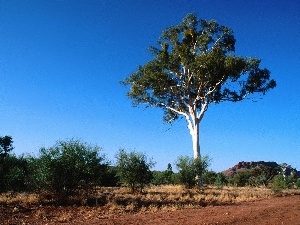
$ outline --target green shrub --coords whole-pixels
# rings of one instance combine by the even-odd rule
[[[37,158],[31,158],[29,165],[31,172],[31,184],[34,189],[42,189],[56,192],[60,199],[62,200],[66,197],[73,194],[79,188],[83,188],[88,191],[97,185],[101,185],[102,179],[108,168],[108,164],[105,160],[104,156],[99,156],[100,150],[97,146],[94,147],[76,140],[72,140],[68,141],[59,141],[52,147],[47,149],[42,147],[40,150],[40,156]]]
[[[0,135],[0,192],[11,191],[21,191],[26,189],[27,168],[26,161],[27,160],[22,157],[18,157],[14,155],[10,155],[9,153],[13,150],[14,147],[12,145],[13,141],[11,136],[7,136],[1,137]]]
[[[117,171],[117,175],[122,183],[130,187],[132,192],[133,193],[137,191],[138,190],[141,192],[146,185],[150,184],[151,180],[153,179],[153,175],[150,169],[154,166],[155,163],[150,160],[148,161],[146,155],[142,153],[138,153],[134,151],[129,153],[125,152],[122,148],[116,156],[117,160],[117,166],[116,164]]]
[[[217,173],[213,171],[205,171],[203,174],[203,180],[205,184],[213,185],[216,181],[217,177]]]
[[[0,192],[11,191],[23,191],[27,190],[27,183],[28,175],[27,164],[27,160],[23,157],[18,157],[14,155],[9,155],[7,154],[6,156],[1,158],[0,163]]]
[[[214,185],[220,188],[227,184],[228,181],[227,180],[226,176],[222,173],[217,173],[213,171],[205,171],[203,174],[203,180],[205,184]]]
[[[178,173],[173,173],[171,178],[172,180],[172,184],[175,185],[180,185],[181,184],[180,179],[180,174]]]
[[[231,183],[237,186],[248,186],[246,185],[252,186],[256,186],[267,185],[268,183],[278,172],[277,168],[273,168],[262,166],[252,168],[248,169],[244,169],[238,170],[230,180]]]
[[[270,181],[274,176],[278,174],[279,170],[279,168],[275,167],[275,168],[262,165],[261,165],[248,169],[244,168],[239,170],[232,176],[227,178],[228,182],[233,185],[240,186],[246,186],[246,185],[259,187],[260,186],[265,185],[263,186],[267,186]]]
[[[186,157],[182,156],[180,156],[177,161],[176,164],[177,167],[179,171],[179,179],[181,183],[185,185],[185,187],[190,188],[196,185],[196,180],[197,172],[195,168],[194,161],[194,159],[187,156]]]
[[[223,173],[217,173],[217,174],[214,184],[215,185],[219,188],[221,188],[228,183],[228,181],[226,177]]]
[[[174,172],[172,171],[172,167],[170,163],[169,162],[167,169],[164,171],[153,171],[153,177],[152,184],[157,185],[163,185],[170,184],[174,184],[173,177],[172,179]]]
[[[271,189],[275,192],[279,192],[283,190],[288,188],[288,185],[286,181],[284,176],[281,174],[279,174],[275,176],[274,177],[271,181],[270,184]]]
[[[233,184],[237,186],[242,187],[250,184],[250,179],[252,175],[251,170],[249,169],[242,169],[244,170],[239,170],[233,177]]]
[[[197,184],[203,185],[202,184],[203,182],[201,177],[203,173],[207,168],[209,164],[210,159],[206,156],[205,156],[200,159],[201,158],[194,159],[190,157],[186,156],[179,156],[177,160],[176,165],[179,171],[179,179],[181,183],[181,184],[185,185],[186,188],[191,188]]]
[[[297,179],[294,175],[286,176],[281,175],[283,174],[279,174],[275,176],[274,177],[271,181],[269,185],[272,189],[273,191],[278,192],[279,192],[285,189],[294,188],[298,188],[299,182],[299,178],[297,181]]]
[[[163,171],[153,171],[152,174],[153,174],[153,178],[151,182],[154,185],[164,185],[165,183],[165,179]]]
[[[117,168],[113,166],[109,166],[107,170],[103,175],[101,180],[100,185],[106,187],[115,187],[120,186],[120,180],[118,176],[117,175]]]

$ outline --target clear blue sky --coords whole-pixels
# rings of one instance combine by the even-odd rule
[[[279,163],[285,162],[300,170],[300,100],[299,96],[300,74],[300,0],[271,0],[253,0],[249,1],[231,0],[222,1],[214,0],[72,0],[27,0],[0,0],[0,136],[11,135],[14,141],[15,153],[19,155],[24,153],[37,154],[40,147],[52,147],[57,140],[75,138],[103,148],[103,151],[112,162],[119,148],[144,152],[156,162],[155,169],[165,170],[169,162],[173,164],[179,155],[193,155],[190,136],[184,118],[171,126],[163,123],[160,109],[146,109],[142,107],[132,107],[131,102],[126,96],[127,87],[120,86],[119,82],[136,70],[137,66],[145,63],[152,58],[146,47],[155,44],[163,29],[169,26],[178,24],[187,13],[194,12],[201,18],[212,19],[233,29],[236,40],[236,55],[259,57],[262,61],[262,66],[269,69],[273,78],[277,81],[277,87],[262,98],[257,97],[255,102],[250,100],[238,103],[223,103],[209,108],[201,124],[201,155],[208,155],[213,159],[211,169],[219,172],[230,167],[240,161],[275,161]]]

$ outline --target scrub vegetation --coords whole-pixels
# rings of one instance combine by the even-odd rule
[[[271,197],[276,195],[299,194],[300,181],[296,174],[286,176],[280,173],[280,168],[274,168],[258,167],[241,170],[230,176],[208,170],[210,160],[208,156],[202,157],[202,161],[181,155],[175,163],[178,171],[174,173],[171,162],[164,171],[151,171],[152,166],[156,164],[143,153],[134,151],[128,152],[120,150],[116,157],[116,164],[112,165],[105,157],[100,148],[77,140],[57,141],[53,147],[47,148],[41,148],[38,156],[17,156],[6,151],[0,155],[1,162],[0,166],[1,192],[0,204],[4,205],[8,204],[17,205],[22,204],[79,205],[101,206],[110,211],[152,211],[166,209],[176,209],[188,207],[227,204],[245,201],[251,201]],[[204,187],[199,186],[198,176],[200,170],[201,170]],[[9,146],[12,151],[12,138],[10,138]]]

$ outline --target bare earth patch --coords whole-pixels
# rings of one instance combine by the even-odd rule
[[[163,209],[156,212],[153,209],[153,212],[121,213],[116,212],[108,214],[103,207],[90,207],[78,206],[74,207],[36,206],[16,207],[9,205],[0,207],[0,225],[27,224],[35,225],[42,224],[46,224],[50,225],[57,224],[85,224],[94,225],[99,224],[114,225],[129,224],[136,225],[140,224],[145,225],[161,224],[165,225],[178,224],[200,225],[198,224],[244,224],[248,225],[259,224],[281,224],[300,225],[300,195],[293,195],[284,197],[273,197],[269,199],[260,200],[253,202],[241,202],[230,205],[201,207],[188,209],[163,211]]]

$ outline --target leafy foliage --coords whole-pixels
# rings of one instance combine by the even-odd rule
[[[142,191],[143,188],[150,183],[153,177],[153,175],[150,169],[154,166],[154,161],[153,163],[150,159],[148,162],[146,155],[142,153],[138,153],[134,151],[129,153],[125,152],[122,148],[116,156],[117,160],[117,175],[121,181],[123,183],[130,187],[133,193],[137,191],[137,190]]]
[[[209,165],[210,160],[208,156],[205,156],[201,158],[198,158],[194,159],[190,157],[186,156],[179,156],[177,160],[176,165],[179,171],[179,176],[180,182],[186,186],[187,188],[191,188],[201,181],[199,180],[201,177],[200,175],[206,170]]]
[[[222,173],[217,173],[217,174],[214,184],[219,188],[221,188],[228,183],[227,177]]]
[[[0,137],[0,192],[9,191],[15,191],[26,190],[27,186],[26,185],[27,179],[26,181],[27,175],[27,163],[26,159],[22,157],[18,157],[14,155],[10,155],[9,153],[14,149],[13,144],[12,146],[13,141],[11,136],[3,136],[5,137]]]
[[[0,159],[2,156],[2,158],[8,155],[9,152],[13,150],[13,146],[12,145],[13,141],[11,136],[3,136],[5,137],[0,137]]]
[[[288,188],[288,182],[283,175],[279,174],[275,176],[270,183],[270,186],[275,193],[276,193]]]
[[[108,187],[115,187],[120,186],[120,181],[118,176],[117,175],[117,168],[114,166],[108,166],[108,169],[102,174],[101,179],[101,186]]]
[[[205,171],[203,174],[203,179],[204,183],[211,185],[216,185],[217,187],[221,187],[227,184],[228,182],[226,177],[223,173],[219,173],[212,171]]]
[[[241,101],[253,94],[258,93],[264,94],[269,90],[277,86],[275,80],[270,79],[270,70],[260,68],[260,59],[256,58],[236,56],[234,55],[235,47],[235,39],[232,30],[222,25],[213,20],[209,21],[198,19],[195,14],[189,14],[176,26],[172,26],[164,30],[158,42],[160,47],[151,46],[149,49],[153,55],[153,59],[143,65],[138,67],[137,71],[125,79],[122,83],[130,86],[130,91],[126,94],[132,101],[134,105],[144,104],[148,106],[157,107],[162,109],[164,113],[163,120],[166,122],[171,123],[180,117],[185,117],[192,139],[193,143],[194,159],[200,157],[199,131],[199,124],[202,120],[210,104],[216,104],[225,101],[230,101],[234,102]]]
[[[22,157],[18,157],[14,155],[7,155],[1,160],[0,169],[0,192],[3,191],[23,191],[27,190],[28,186],[27,185],[28,175],[27,162],[26,158]]]
[[[229,178],[229,182],[237,186],[248,186],[246,185],[253,186],[259,186],[263,185],[266,186],[273,178],[273,177],[279,173],[279,168],[277,167],[272,167],[260,165],[252,168],[246,169],[246,168],[239,170],[235,173],[233,177]]]
[[[153,171],[153,177],[152,184],[157,185],[163,185],[170,184],[174,184],[174,172],[172,171],[172,167],[170,163],[168,163],[168,166],[166,170],[161,172],[162,171]]]
[[[215,183],[217,175],[217,173],[213,171],[205,171],[203,174],[203,179],[204,183],[211,185]]]
[[[186,186],[187,188],[191,188],[192,187],[196,184],[196,180],[195,179],[197,174],[196,173],[195,166],[192,158],[188,157],[184,157],[183,156],[179,157],[176,163],[176,165],[179,171],[180,178],[180,182]]]
[[[164,112],[164,121],[171,122],[181,116],[187,117],[198,114],[196,119],[201,120],[210,103],[218,103],[224,101],[241,101],[251,94],[258,93],[264,94],[270,89],[274,88],[276,84],[275,80],[270,80],[270,70],[259,68],[261,60],[256,58],[236,56],[232,53],[235,51],[235,39],[232,30],[222,25],[213,20],[209,21],[198,19],[195,14],[188,14],[179,25],[170,27],[164,30],[158,42],[161,48],[153,47],[149,48],[155,58],[144,65],[138,67],[137,71],[124,80],[123,84],[132,86],[127,96],[132,99],[134,104],[147,104],[151,106],[162,108]]]
[[[234,175],[233,179],[233,183],[237,186],[241,187],[243,186],[250,185],[250,179],[252,175],[252,171],[249,169],[244,169],[239,171]]]
[[[40,148],[40,156],[37,158],[31,158],[30,163],[31,179],[35,187],[39,189],[43,189],[55,191],[62,199],[74,193],[78,187],[82,187],[86,189],[91,189],[96,185],[100,185],[102,176],[106,171],[108,166],[104,156],[99,156],[100,149],[81,142],[77,140],[72,140],[68,141],[60,141],[50,148]]]

